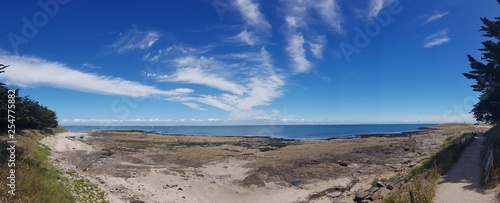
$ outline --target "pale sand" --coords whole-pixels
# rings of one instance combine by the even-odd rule
[[[83,150],[87,152],[97,151],[96,150],[93,146],[92,146],[83,142],[73,139],[80,136],[88,137],[88,134],[84,133],[64,132],[66,133],[60,133],[54,136],[50,136],[45,138],[41,141],[41,143],[50,147],[53,152],[57,152],[60,153],[65,152],[69,150]]]
[[[137,176],[130,178],[115,177],[104,174],[96,176],[91,176],[78,170],[77,171],[90,181],[96,184],[107,194],[106,198],[111,202],[121,203],[129,202],[129,199],[140,199],[146,202],[235,202],[267,202],[271,203],[294,202],[305,200],[312,193],[321,191],[334,186],[344,187],[351,182],[351,178],[343,178],[310,184],[305,184],[300,187],[292,187],[280,186],[273,183],[266,183],[266,187],[260,187],[252,186],[248,189],[237,184],[246,177],[249,169],[242,166],[249,161],[234,159],[227,159],[222,162],[208,164],[199,169],[191,168],[186,169],[184,175],[171,171],[168,166],[152,168],[146,176]],[[73,137],[83,137],[84,141],[89,134],[67,132],[44,138],[41,143],[51,148],[53,152],[51,156],[60,160],[58,166],[64,170],[77,169],[65,159],[65,152],[77,152],[82,154],[100,150]],[[327,199],[319,199],[310,202],[325,202]],[[374,177],[365,177],[369,180]]]

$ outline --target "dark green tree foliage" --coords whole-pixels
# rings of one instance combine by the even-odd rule
[[[16,127],[20,129],[41,129],[57,127],[58,125],[56,114],[55,112],[51,110],[46,107],[41,105],[36,101],[32,100],[27,97],[20,97],[18,103],[16,112],[17,116],[16,123]]]
[[[16,101],[14,110],[15,114],[10,114],[15,116],[15,122],[16,130],[29,129],[43,129],[57,127],[58,125],[57,117],[55,112],[40,104],[36,101],[32,100],[26,96],[24,97],[19,97],[19,88],[16,91]],[[1,132],[5,132],[7,128],[7,124],[8,122],[7,118],[8,104],[8,89],[2,83],[0,86],[0,128]]]
[[[476,80],[476,84],[471,86],[474,91],[481,92],[478,103],[474,105],[472,112],[477,121],[492,123],[500,123],[500,17],[495,17],[493,21],[486,18],[480,18],[484,25],[483,27],[482,25],[480,31],[484,32],[483,36],[487,37],[492,39],[482,42],[484,48],[479,49],[482,53],[481,62],[469,55],[468,56],[472,70],[468,73],[462,73],[467,78]],[[496,1],[500,4],[500,0]]]

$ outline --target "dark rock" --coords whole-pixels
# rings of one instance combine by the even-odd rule
[[[241,183],[242,183],[243,187],[244,186],[250,187],[251,185],[255,185],[259,187],[265,187],[265,182],[261,179],[257,173],[255,173],[253,174],[248,176],[243,179]]]
[[[291,180],[291,185],[296,186],[300,186],[302,183],[302,181],[298,180],[293,180],[292,182]]]
[[[347,161],[342,161],[338,164],[341,166],[347,167],[350,163]]]
[[[358,202],[362,202],[361,201],[366,199],[370,194],[365,191],[362,191],[358,192],[355,194],[354,201]]]
[[[351,203],[352,201],[352,199],[350,199],[344,196],[338,196],[340,197],[336,197],[332,198],[332,202],[335,203]]]
[[[377,187],[372,187],[366,191],[370,194],[371,194],[377,191],[378,190],[380,189]]]
[[[167,185],[163,186],[163,189],[173,188],[179,186],[177,184],[173,185],[165,184]]]
[[[182,191],[184,189],[182,188],[178,188],[178,190]]]

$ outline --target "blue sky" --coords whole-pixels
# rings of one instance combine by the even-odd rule
[[[291,1],[227,0],[125,1],[117,2],[59,0],[5,1],[1,5],[0,62],[11,65],[5,73],[0,75],[0,80],[12,88],[21,87],[21,93],[56,111],[61,124],[138,125],[279,123],[408,123],[431,122],[472,122],[472,116],[468,113],[478,97],[469,87],[473,81],[468,81],[460,74],[469,70],[466,53],[479,57],[481,44],[484,39],[479,31],[481,24],[479,17],[496,17],[500,10],[500,6],[493,0],[470,1],[462,0],[433,1],[429,0],[313,0]]]

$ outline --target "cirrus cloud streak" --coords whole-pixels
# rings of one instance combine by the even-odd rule
[[[116,95],[136,97],[171,96],[185,95],[193,92],[193,89],[184,88],[180,88],[172,90],[161,90],[154,87],[141,84],[137,82],[131,81],[116,77],[102,76],[78,71],[72,69],[66,65],[58,62],[54,62],[31,56],[17,56],[4,53],[0,53],[0,62],[11,65],[4,74],[0,74],[0,78],[7,84],[16,85],[22,87],[47,86],[93,93],[109,95]]]

